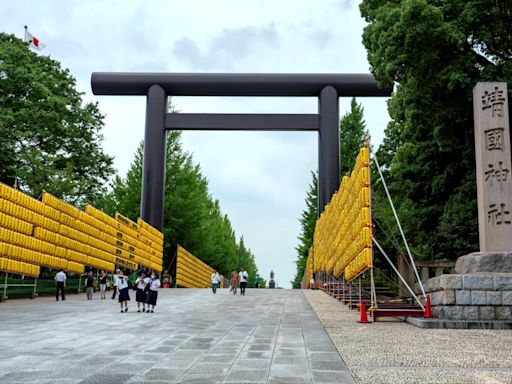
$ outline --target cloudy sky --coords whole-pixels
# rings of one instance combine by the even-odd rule
[[[30,1],[0,1],[0,31],[23,37],[24,25],[47,46],[41,53],[60,61],[77,79],[79,90],[85,92],[86,101],[97,101],[105,115],[104,148],[114,158],[118,173],[126,174],[136,147],[144,135],[145,101],[143,97],[93,96],[90,87],[90,76],[93,71],[192,72],[369,73],[369,66],[361,39],[364,22],[360,17],[357,1],[343,0],[250,0],[94,1],[62,0]],[[313,132],[282,133],[276,132],[183,132],[184,147],[191,152],[209,181],[212,195],[220,200],[223,211],[228,214],[238,236],[242,235],[253,252],[262,275],[268,279],[271,268],[275,271],[278,284],[287,288],[295,272],[295,248],[300,227],[298,222],[312,171],[317,169],[317,134]],[[317,113],[317,100],[312,98],[202,98],[180,97],[173,100],[180,112],[241,113]],[[365,109],[365,116],[374,146],[380,143],[388,117],[385,98],[359,98]],[[341,98],[340,113],[345,113],[350,100]]]

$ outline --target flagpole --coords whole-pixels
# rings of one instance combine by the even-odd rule
[[[24,27],[25,31],[24,36],[24,42],[27,42],[28,41],[27,36],[28,28],[26,24]]]

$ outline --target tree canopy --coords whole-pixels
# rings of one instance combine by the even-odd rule
[[[364,143],[368,138],[368,132],[364,118],[364,110],[361,104],[357,103],[356,98],[352,98],[350,111],[341,117],[339,125],[340,146],[340,176],[342,177],[347,173],[351,172],[354,166],[355,160],[360,150]]]
[[[67,69],[62,69],[60,63],[48,57],[35,54],[29,50],[28,45],[13,35],[0,33],[0,181],[10,185],[17,183],[20,189],[33,196],[38,196],[43,189],[71,203],[78,204],[96,199],[106,191],[105,185],[113,173],[112,160],[103,150],[101,146],[102,136],[100,132],[103,127],[103,118],[96,104],[82,102],[82,94],[76,90],[76,81]]]
[[[368,25],[363,32],[363,42],[368,52],[368,58],[374,75],[381,85],[396,84],[396,89],[389,103],[390,122],[386,130],[386,138],[377,153],[405,231],[417,258],[455,258],[478,249],[473,123],[472,116],[472,89],[478,81],[512,81],[512,6],[510,1],[480,0],[418,0],[388,1],[364,0],[359,7]]]

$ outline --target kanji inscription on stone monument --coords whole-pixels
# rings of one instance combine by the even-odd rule
[[[478,203],[479,240],[481,252],[506,251],[512,251],[512,197],[511,154],[510,129],[508,109],[508,92],[506,83],[477,83],[473,91],[476,167]]]

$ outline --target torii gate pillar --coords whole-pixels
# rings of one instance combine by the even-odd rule
[[[340,185],[339,145],[339,116],[338,97],[347,97],[390,96],[392,88],[380,89],[371,75],[363,74],[241,74],[199,73],[93,73],[91,80],[93,93],[97,95],[133,95],[147,96],[146,122],[141,203],[141,218],[159,230],[163,228],[163,215],[165,180],[166,130],[271,130],[285,131],[310,130],[319,132],[319,159],[318,216],[322,211]],[[251,96],[319,97],[318,114],[167,114],[167,96]]]

